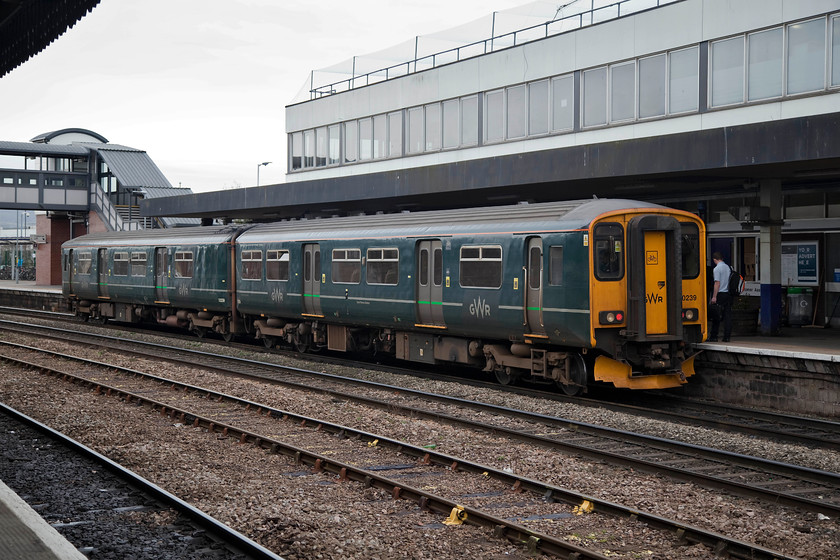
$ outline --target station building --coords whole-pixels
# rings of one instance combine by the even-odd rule
[[[27,142],[0,141],[0,207],[21,212],[37,213],[36,234],[26,239],[15,239],[16,245],[31,244],[36,247],[36,279],[38,284],[61,284],[60,248],[63,241],[90,232],[198,225],[200,220],[194,218],[162,217],[151,218],[140,216],[139,201],[146,198],[175,196],[192,193],[190,189],[174,188],[145,151],[111,143],[103,136],[90,130],[74,128],[40,134]]]
[[[840,0],[659,0],[587,1],[558,7],[539,2],[488,16],[484,38],[427,53],[423,45],[441,46],[439,36],[409,41],[410,57],[396,62],[392,51],[352,59],[311,75],[307,89],[286,109],[288,175],[286,184],[246,189],[236,193],[187,196],[177,207],[164,200],[144,202],[143,211],[157,216],[166,211],[258,219],[312,218],[339,214],[522,203],[592,197],[615,197],[651,201],[697,213],[708,225],[710,252],[718,251],[745,276],[748,291],[761,311],[762,331],[777,332],[787,291],[803,290],[795,313],[811,322],[840,321],[840,175]],[[538,21],[509,31],[505,17],[515,22]]]

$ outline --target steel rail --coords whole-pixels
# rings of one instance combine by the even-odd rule
[[[0,412],[14,418],[56,440],[62,445],[95,462],[121,479],[162,503],[181,513],[210,534],[215,536],[239,552],[251,558],[263,560],[282,560],[284,559],[242,534],[130,470],[64,434],[5,404],[0,401]]]
[[[702,412],[694,414],[688,413],[684,410],[674,411],[661,408],[598,398],[562,395],[558,393],[523,387],[501,386],[496,383],[458,376],[457,383],[516,394],[534,398],[574,404],[691,425],[696,425],[759,436],[774,442],[785,441],[799,445],[808,445],[825,449],[840,449],[840,422],[821,419],[784,415],[771,412],[726,405],[693,401],[672,395],[654,394],[646,396],[634,394],[634,398],[644,402],[653,400],[654,405],[663,401],[667,405],[677,401]],[[316,362],[323,362],[370,368],[431,379],[451,381],[454,377],[432,372],[410,370],[398,367],[384,368],[380,365],[339,358],[327,359],[306,354],[306,359]],[[55,327],[7,321],[10,325],[30,327],[34,329],[64,331]],[[94,333],[84,333],[85,336],[124,341],[115,337]],[[754,425],[756,419],[783,427],[777,428]],[[5,328],[6,321],[0,319],[0,329]],[[139,341],[129,341],[138,344],[152,344]],[[299,354],[294,354],[299,360],[303,357]],[[826,434],[821,437],[813,433]],[[179,347],[162,346],[174,349]]]
[[[91,388],[94,393],[121,398],[128,404],[142,405],[184,423],[239,440],[241,444],[248,443],[275,453],[294,458],[297,463],[311,466],[317,472],[324,471],[335,475],[341,481],[350,480],[387,491],[396,499],[406,499],[417,503],[422,509],[441,514],[448,514],[455,508],[462,508],[466,513],[466,523],[492,529],[494,536],[504,538],[516,544],[524,544],[532,551],[578,559],[608,560],[608,557],[495,516],[476,508],[461,505],[446,498],[398,482],[369,471],[290,444],[197,414],[117,387],[90,380],[82,376],[45,365],[2,355],[2,359]],[[136,371],[88,360],[79,360],[111,371],[119,370],[177,386],[177,382]],[[213,393],[202,388],[184,384],[182,389],[189,388],[202,393]],[[74,358],[70,356],[59,355],[63,358]],[[236,398],[225,395],[229,399]]]
[[[608,451],[539,436],[410,407],[382,402],[381,400],[318,387],[272,376],[268,378],[258,373],[259,369],[276,372],[283,371],[404,394],[466,408],[481,410],[602,438],[621,439],[632,443],[689,455],[696,457],[702,455],[712,461],[724,462],[829,487],[835,489],[840,488],[840,475],[833,473],[685,443],[601,426],[442,395],[303,369],[236,357],[212,355],[213,360],[248,366],[239,371],[205,364],[200,367],[216,369],[222,373],[273,382],[303,390],[316,391],[369,405],[461,425],[469,425],[477,430],[494,432],[513,438],[544,446],[551,447],[656,473],[665,473],[678,479],[699,483],[708,487],[728,490],[742,496],[757,498],[832,516],[840,516],[840,504],[816,500],[664,464],[631,457],[624,453]],[[194,366],[198,364],[196,358],[209,355],[199,351],[130,340],[130,344],[151,348],[158,351],[151,354],[130,350],[134,354],[151,355],[160,360],[159,350],[186,353],[189,358],[167,360]],[[102,335],[92,335],[97,339],[123,343],[128,341]]]
[[[242,398],[143,372],[59,354],[63,358],[67,358],[156,382],[173,390],[198,393],[207,398],[233,403],[257,414],[288,421],[346,438],[354,438],[364,442],[373,442],[416,458],[421,464],[433,464],[455,471],[462,471],[489,476],[507,484],[515,491],[527,490],[547,501],[562,501],[570,505],[579,505],[586,500],[595,505],[595,510],[615,517],[639,520],[654,528],[667,531],[688,542],[706,545],[719,554],[723,552],[738,558],[751,559],[784,560],[793,558],[765,548],[673,520],[514,474],[376,434],[278,409]],[[368,480],[370,471],[358,469],[366,474],[364,479],[352,476],[349,472],[325,467],[325,456],[309,453],[314,459],[308,462],[301,459],[302,449],[284,443],[282,448],[274,446],[279,442],[172,406],[122,389],[17,358],[1,357],[49,373],[56,373],[94,388],[95,392],[123,398],[129,403],[144,404],[187,423],[231,436],[238,436],[241,443],[248,443],[290,456],[294,456],[297,462],[317,466],[330,472],[371,485]],[[389,480],[386,485],[377,487],[401,494],[407,491],[414,492],[413,500],[424,507],[442,514],[450,512],[454,502],[447,502],[448,509],[439,510],[432,507],[436,502],[425,502],[426,494]],[[509,540],[522,543],[522,529],[517,525],[517,530]],[[544,538],[529,533],[527,541],[529,548],[539,544],[533,538]],[[492,526],[497,537],[502,530],[498,518],[488,515],[497,523]],[[52,351],[39,350],[43,353],[55,355]],[[468,513],[476,510],[465,508]],[[378,476],[381,481],[388,480]]]
[[[714,403],[701,402],[665,394],[634,395],[630,403],[601,398],[565,395],[526,387],[502,386],[496,383],[458,376],[457,383],[511,393],[539,399],[575,404],[592,408],[597,408],[694,426],[699,425],[763,437],[774,442],[785,441],[799,445],[808,445],[819,448],[840,450],[840,422],[822,419],[785,415],[772,412]],[[315,362],[322,362],[377,369],[383,371],[424,378],[449,381],[454,380],[451,375],[393,367],[389,367],[341,358],[325,358],[320,356],[306,355],[304,359]],[[677,402],[682,408],[678,411],[664,410],[659,406],[663,401],[666,406]],[[10,322],[16,326],[27,326],[37,329],[57,329],[49,326]],[[125,340],[94,333],[85,333],[86,336],[101,337],[116,340]],[[756,425],[755,420],[773,424],[781,427],[771,427]],[[636,399],[642,403],[653,401],[653,406],[635,403]],[[692,407],[697,413],[686,412],[685,407]],[[5,328],[6,320],[0,320],[0,329]],[[293,357],[301,359],[302,355],[294,352]],[[131,329],[128,332],[146,332]],[[53,314],[65,318],[66,314]],[[52,312],[41,312],[50,316]],[[228,348],[232,343],[224,343]],[[206,343],[215,343],[209,339]]]

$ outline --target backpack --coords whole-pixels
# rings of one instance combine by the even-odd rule
[[[728,283],[728,292],[730,295],[730,297],[736,297],[740,295],[743,291],[744,285],[744,281],[743,276],[738,273],[735,269],[730,266],[730,273]]]

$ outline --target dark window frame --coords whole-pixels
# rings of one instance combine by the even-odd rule
[[[503,271],[503,251],[501,245],[483,245],[465,245],[460,248],[459,255],[459,285],[463,288],[490,289],[500,289],[502,285]],[[483,283],[486,278],[489,282]]]
[[[266,281],[289,281],[290,275],[290,251],[285,249],[270,249],[266,251]]]
[[[129,276],[129,264],[130,260],[129,252],[125,251],[115,251],[113,255],[113,276]]]
[[[194,274],[194,251],[176,251],[174,257],[174,265],[175,278],[192,278]]]
[[[263,277],[262,271],[263,263],[263,251],[254,249],[242,250],[240,261],[241,261],[241,278],[244,280],[255,280],[260,281]]]
[[[595,277],[601,281],[621,281],[625,275],[625,263],[626,246],[624,238],[625,232],[622,224],[614,222],[603,222],[596,225],[593,231],[592,253],[593,257],[593,266]]]
[[[361,254],[361,249],[357,248],[332,249],[331,268],[331,281],[335,284],[360,284],[361,280],[361,267],[362,263]]]
[[[368,248],[366,254],[366,269],[365,274],[366,280],[366,284],[373,285],[398,285],[399,281],[399,249],[395,247],[376,247],[372,248]]]

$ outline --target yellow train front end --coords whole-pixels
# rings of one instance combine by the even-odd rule
[[[705,226],[697,216],[687,212],[657,207],[609,212],[597,217],[589,226],[591,341],[596,357],[594,363],[594,379],[622,388],[637,389],[661,389],[679,387],[694,373],[695,344],[706,338]]]

